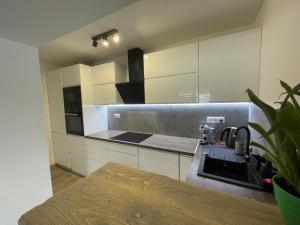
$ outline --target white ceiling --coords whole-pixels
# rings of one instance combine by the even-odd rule
[[[64,35],[114,12],[138,0],[0,0],[0,36],[12,40],[34,46],[40,46],[56,39]]]
[[[260,8],[263,0],[162,0],[140,0],[120,10],[60,38],[40,48],[40,57],[41,61],[64,66],[74,64],[74,62],[87,59],[93,59],[96,61],[103,61],[107,59],[126,54],[127,50],[134,47],[139,47],[147,51],[158,48],[162,46],[205,35],[253,23]],[[121,43],[112,45],[107,48],[100,47],[96,48],[92,47],[90,38],[95,35],[106,31],[114,27],[120,31]]]

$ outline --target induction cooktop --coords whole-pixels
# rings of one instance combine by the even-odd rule
[[[140,133],[128,132],[126,132],[124,133],[111,138],[110,139],[122,141],[137,143],[139,143],[152,136],[152,134]]]

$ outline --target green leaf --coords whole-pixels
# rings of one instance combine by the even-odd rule
[[[287,134],[293,142],[298,150],[299,148],[300,150],[300,117],[299,113],[295,110],[294,106],[290,103],[284,108],[279,110],[277,114],[277,120],[280,124],[282,128]]]
[[[281,86],[287,91],[288,95],[291,99],[293,103],[295,106],[295,108],[299,108],[299,106],[294,96],[294,92],[292,88],[286,83],[284,81],[280,80]]]
[[[249,122],[248,124],[262,136],[268,143],[273,150],[276,151],[276,148],[274,143],[269,135],[268,135],[266,130],[258,124],[257,123],[253,123]]]
[[[270,124],[273,124],[276,120],[276,110],[272,107],[264,102],[256,96],[252,90],[248,89],[246,91],[251,101],[258,107],[263,111]]]
[[[299,91],[300,91],[300,83],[298,84],[293,88],[293,92],[295,93]]]

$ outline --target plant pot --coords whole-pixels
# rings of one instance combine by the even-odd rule
[[[291,194],[286,191],[281,187],[280,187],[276,181],[280,178],[280,177],[276,175],[273,178],[273,184],[275,197],[281,212],[287,225],[299,225],[300,223],[300,198],[297,197]]]

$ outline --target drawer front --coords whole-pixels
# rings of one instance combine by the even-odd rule
[[[179,179],[179,154],[168,153],[151,149],[145,148],[139,148],[139,168],[147,171],[156,173],[158,174],[167,176],[174,179]]]
[[[138,148],[135,146],[128,145],[124,144],[110,143],[108,143],[107,146],[108,149],[112,151],[115,151],[128,154],[131,155],[137,156],[138,154]]]
[[[96,160],[90,159],[88,159],[87,162],[87,175],[88,175],[100,168],[106,164],[108,162],[101,162]]]
[[[108,156],[107,143],[102,141],[92,140],[87,140],[86,145],[87,157],[90,159],[96,160],[102,162],[107,162],[108,160]]]
[[[134,168],[138,168],[138,156],[136,156],[120,152],[114,151],[109,151],[109,161],[118,163],[129,166]]]

